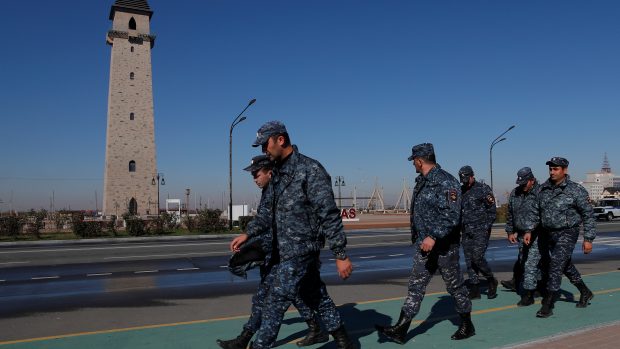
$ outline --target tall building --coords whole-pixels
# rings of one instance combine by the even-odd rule
[[[104,180],[103,215],[121,215],[126,212],[139,215],[157,214],[158,194],[157,185],[151,184],[157,173],[154,131],[154,121],[151,64],[151,50],[154,46],[155,38],[150,32],[150,20],[153,14],[146,0],[115,0],[110,11],[109,18],[112,22],[112,29],[107,32],[107,44],[111,45],[110,77],[109,84]]]
[[[595,201],[599,200],[603,197],[603,193],[606,188],[614,187],[614,181],[617,177],[613,174],[607,157],[607,154],[605,153],[602,167],[600,172],[590,172],[586,174],[586,180],[582,183],[588,192],[591,199]]]

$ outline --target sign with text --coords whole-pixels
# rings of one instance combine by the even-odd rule
[[[359,218],[355,218],[357,217],[356,210],[355,208],[342,208],[341,213],[341,217],[343,222],[359,221]]]

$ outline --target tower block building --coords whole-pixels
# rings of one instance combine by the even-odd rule
[[[153,14],[146,0],[116,0],[111,8],[109,18],[112,22],[112,29],[107,32],[107,44],[111,45],[110,77],[109,82],[104,180],[103,214],[119,216],[126,212],[141,215],[158,213],[158,186],[151,183],[157,175],[152,84],[151,53],[156,38],[150,34],[150,20]]]

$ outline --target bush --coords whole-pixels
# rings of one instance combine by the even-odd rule
[[[110,235],[115,236],[119,235],[118,234],[116,227],[117,217],[114,215],[112,215],[110,220],[104,225],[106,225],[106,229]]]
[[[240,216],[239,219],[240,230],[245,231],[248,224],[254,217],[255,216]]]
[[[130,216],[125,219],[127,227],[126,228],[128,235],[133,236],[142,236],[147,234],[148,233],[148,229],[146,229],[146,226],[144,220],[136,216]]]
[[[196,225],[199,230],[208,233],[216,232],[220,232],[226,230],[226,220],[220,218],[222,211],[217,209],[205,209],[203,210],[199,210],[196,219],[197,220]]]
[[[44,220],[47,215],[47,211],[43,209],[36,211],[33,209],[27,213],[27,232],[34,235],[38,240],[40,237],[40,232],[44,225]]]
[[[16,216],[0,217],[0,236],[6,236],[14,238],[18,236],[23,229],[24,221],[22,217]]]

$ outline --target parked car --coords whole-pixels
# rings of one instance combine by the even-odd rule
[[[615,218],[620,218],[620,198],[602,198],[596,207],[594,207],[594,214],[597,219],[605,219],[609,222]]]

